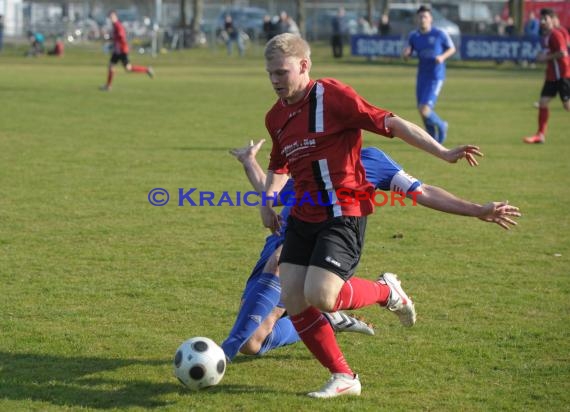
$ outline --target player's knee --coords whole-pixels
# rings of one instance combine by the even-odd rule
[[[420,105],[418,108],[418,110],[419,112],[422,117],[426,117],[429,116],[431,110],[429,106],[425,105]]]
[[[278,276],[278,264],[280,255],[277,251],[271,255],[271,256],[266,263],[264,270],[265,273],[272,273]]]
[[[299,297],[294,294],[290,293],[286,290],[282,288],[281,293],[281,301],[284,303],[286,308],[291,308],[297,306],[299,299]]]
[[[282,288],[281,299],[285,306],[285,307],[290,314],[297,314],[304,310],[309,305],[302,292],[298,293],[284,293]]]
[[[318,309],[322,311],[332,311],[335,305],[336,301],[336,297],[329,294],[323,293],[322,291],[314,290],[309,290],[305,292],[305,296],[310,305],[314,306]]]
[[[563,104],[563,106],[566,111],[570,111],[570,100],[566,100]]]
[[[246,341],[239,350],[240,353],[251,356],[255,355],[260,351],[261,347],[261,342],[254,337],[253,337]]]

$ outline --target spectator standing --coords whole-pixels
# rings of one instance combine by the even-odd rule
[[[374,33],[374,31],[371,25],[367,19],[363,16],[361,16],[358,20],[357,30],[358,34],[369,35],[375,34]]]
[[[225,15],[224,29],[227,35],[226,43],[228,56],[232,54],[233,48],[233,44],[236,43],[238,50],[240,56],[243,56],[244,52],[244,46],[240,35],[239,30],[234,24],[232,16],[229,14]]]
[[[501,18],[499,15],[495,15],[494,20],[494,25],[493,23],[495,33],[499,36],[504,36],[505,34],[505,23]]]
[[[286,28],[287,32],[296,35],[300,36],[301,34],[298,26],[294,19],[290,16],[287,16],[286,22],[287,22]]]
[[[263,21],[263,32],[265,36],[265,40],[268,41],[275,35],[275,26],[270,15],[265,15]]]
[[[534,37],[539,37],[540,33],[540,23],[535,14],[532,10],[529,14],[529,17],[527,22],[524,27],[524,32],[525,36]]]
[[[381,17],[378,28],[380,36],[386,36],[390,35],[391,28],[390,27],[389,17],[387,13],[384,13]]]
[[[346,32],[345,10],[342,6],[341,8],[339,8],[336,16],[332,20],[332,38],[331,40],[333,55],[336,58],[343,58],[343,48],[344,36]]]
[[[511,37],[516,35],[516,27],[514,23],[514,19],[513,18],[509,16],[507,19],[506,25],[505,28],[505,35]]]

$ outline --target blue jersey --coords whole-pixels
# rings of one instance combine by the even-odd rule
[[[424,80],[428,81],[435,80],[441,80],[445,79],[445,63],[439,64],[435,63],[435,58],[454,46],[453,42],[447,33],[440,29],[433,27],[429,32],[423,33],[418,30],[412,31],[408,38],[408,44],[417,55],[419,60],[417,76],[418,81]]]
[[[373,184],[376,189],[406,193],[415,191],[421,184],[421,182],[403,171],[402,167],[381,150],[372,147],[362,149],[361,154],[362,163],[366,173],[366,179]],[[286,221],[292,206],[284,206],[280,214],[282,218],[283,224],[280,234],[278,235],[273,234],[267,237],[263,250],[261,252],[260,257],[249,278],[248,283],[255,277],[262,273],[264,266],[269,258],[277,248],[283,244],[285,237]],[[294,193],[293,185],[294,181],[290,178],[280,193]],[[243,294],[245,295],[249,289],[247,284]]]

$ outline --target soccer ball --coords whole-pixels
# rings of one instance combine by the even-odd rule
[[[224,351],[215,342],[208,338],[204,337],[194,337],[182,343],[175,353],[174,362],[174,374],[183,385],[191,389],[196,390],[216,385],[220,382],[224,375],[226,368],[226,357]]]

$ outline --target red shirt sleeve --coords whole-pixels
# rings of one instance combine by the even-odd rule
[[[364,130],[387,137],[393,137],[392,132],[386,125],[386,119],[393,116],[391,112],[375,106],[366,101],[364,98],[357,94],[355,90],[349,86],[339,82],[334,79],[324,79],[322,80],[337,86],[333,89],[327,89],[333,91],[335,95],[329,97],[335,100],[339,104],[333,104],[335,109],[330,115],[337,121],[333,122],[347,129],[360,129]],[[342,119],[341,123],[337,119]]]
[[[286,157],[281,153],[277,137],[272,134],[268,119],[269,116],[266,116],[266,127],[271,137],[272,141],[272,147],[268,169],[269,170],[277,174],[288,174],[289,170]]]
[[[558,30],[553,30],[549,40],[549,49],[551,53],[562,52],[567,53],[568,48],[566,40],[566,37],[562,31]]]

